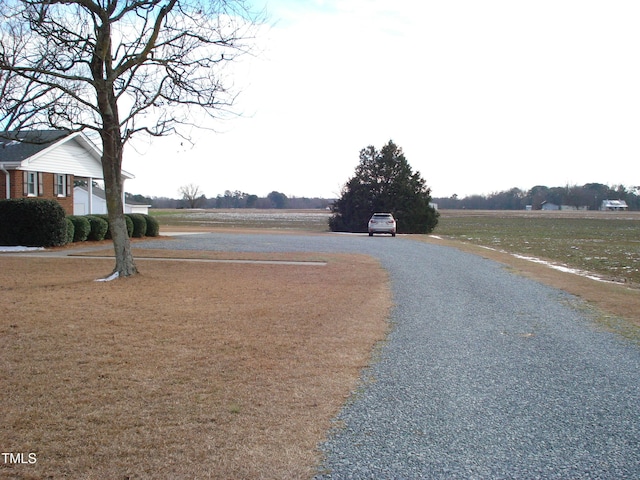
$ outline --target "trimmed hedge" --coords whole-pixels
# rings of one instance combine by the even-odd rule
[[[92,215],[102,219],[107,222],[107,231],[105,235],[104,239],[111,239],[110,224],[109,225],[108,215],[106,214],[92,214]]]
[[[94,215],[88,215],[84,217],[89,221],[91,228],[88,238],[89,240],[100,241],[104,239],[106,234],[109,227],[108,221],[104,220],[104,219]]]
[[[74,241],[75,229],[74,223],[73,223],[69,217],[65,218],[67,228],[66,233],[66,243],[71,243]]]
[[[131,219],[133,223],[133,232],[132,236],[136,238],[141,238],[146,235],[147,227],[147,223],[145,217],[141,214],[126,214],[125,216]]]
[[[88,240],[99,241],[110,237],[108,215],[67,216],[62,207],[57,201],[48,199],[28,198],[0,200],[0,245],[11,246],[48,247],[64,245],[73,242],[80,242]],[[158,220],[148,215],[140,214],[125,214],[125,220],[129,237],[133,236],[139,238],[146,236],[154,237],[159,235],[160,226]]]
[[[73,224],[75,228],[75,231],[72,242],[79,242],[86,241],[91,231],[91,225],[88,219],[84,216],[76,216],[72,215],[67,217]]]
[[[131,238],[132,237],[134,228],[133,221],[125,215],[125,221],[127,229],[128,236]],[[106,222],[107,220],[108,228],[107,232],[105,235],[105,239],[112,239],[112,238],[108,216],[107,214],[98,214],[94,216],[97,216],[101,218],[103,218]]]
[[[74,228],[71,232],[67,229],[67,235],[72,235],[67,242],[81,242],[87,240],[99,241],[105,239],[112,239],[107,214],[94,214],[81,216],[70,215],[66,217],[66,221]],[[143,214],[125,214],[125,220],[129,237],[154,237],[159,236],[160,226],[158,220],[151,216]]]
[[[146,236],[151,237],[155,237],[159,236],[160,228],[159,221],[155,218],[149,215],[143,215],[147,223],[147,227]]]
[[[106,239],[110,239],[112,238],[110,228],[110,226],[107,214],[93,214],[93,216],[95,216],[104,220],[107,222],[107,231],[104,238]]]
[[[61,205],[54,200],[44,199],[8,199],[0,201],[0,245],[13,246],[24,246],[47,247],[64,245],[67,240],[67,225],[65,212]]]
[[[133,236],[134,230],[134,224],[131,218],[129,218],[125,213],[125,221],[127,228],[128,236],[131,238]]]

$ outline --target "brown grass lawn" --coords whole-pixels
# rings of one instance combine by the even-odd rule
[[[362,368],[368,364],[374,344],[384,338],[391,299],[386,274],[375,261],[365,256],[323,255],[327,266],[257,265],[138,260],[141,276],[107,283],[93,282],[111,269],[113,260],[78,258],[24,258],[0,256],[0,399],[3,415],[0,438],[2,452],[36,453],[34,464],[5,464],[0,457],[0,478],[166,479],[187,478],[310,478],[320,458],[316,446],[325,438],[332,419],[356,385]],[[179,258],[184,252],[169,252]]]

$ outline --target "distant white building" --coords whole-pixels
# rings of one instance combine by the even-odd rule
[[[586,206],[565,205],[564,205],[560,205],[560,210],[579,211],[584,211],[588,210],[588,207]]]
[[[560,210],[560,206],[556,204],[550,202],[544,201],[541,205],[541,210],[545,210],[552,211]]]
[[[544,201],[541,205],[541,209],[544,210],[559,211],[557,210],[567,211],[588,210],[587,206],[563,205],[559,205],[549,202]]]
[[[602,201],[600,208],[600,210],[605,211],[616,211],[627,210],[628,206],[624,200],[607,200]]]

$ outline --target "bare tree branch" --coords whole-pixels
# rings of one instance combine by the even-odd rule
[[[243,0],[2,0],[0,7],[0,130],[50,128],[76,131],[90,129],[100,134],[102,142],[104,181],[116,255],[116,271],[124,275],[135,273],[122,212],[122,188],[121,165],[124,144],[137,134],[159,136],[176,133],[188,139],[188,133],[181,128],[193,126],[192,109],[197,108],[214,117],[226,112],[232,107],[236,96],[223,79],[223,66],[249,52],[259,18],[250,12]]]

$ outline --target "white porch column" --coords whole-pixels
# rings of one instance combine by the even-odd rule
[[[126,207],[125,200],[126,196],[125,193],[124,184],[126,179],[123,179],[122,182],[122,199],[123,213],[126,213]]]
[[[93,214],[93,200],[92,202],[93,196],[93,179],[89,177],[88,182],[88,186],[87,190],[88,194],[88,213],[89,215]]]

